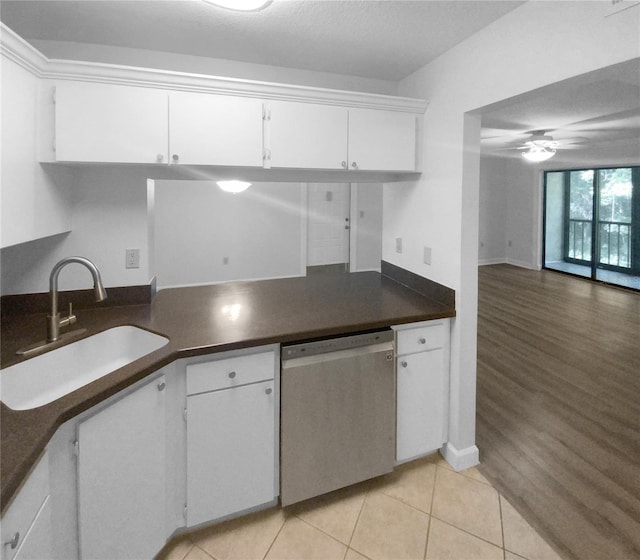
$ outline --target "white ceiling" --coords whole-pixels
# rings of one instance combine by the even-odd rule
[[[594,150],[599,144],[623,143],[631,158],[634,154],[640,162],[640,59],[635,59],[533,91],[513,99],[509,99],[482,110],[482,147],[485,152],[499,153],[505,150],[512,150],[512,155],[519,157],[521,151],[513,148],[522,144],[533,131],[542,130],[560,142],[560,150],[582,151],[587,149]]]
[[[500,0],[276,0],[262,11],[242,13],[213,6],[201,0],[1,0],[0,19],[26,40],[66,41],[135,48],[278,66],[395,81],[402,79],[455,45],[523,3],[522,1]]]

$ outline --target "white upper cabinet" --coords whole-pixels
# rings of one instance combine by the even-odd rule
[[[293,102],[280,102],[274,101],[267,104],[267,115],[265,141],[267,152],[266,166],[289,168],[332,169],[347,168],[347,146],[348,112],[345,107]]]
[[[245,166],[258,167],[263,166],[263,140],[262,117],[263,105],[260,99],[233,96],[182,92],[172,92],[170,96],[169,123],[170,149],[171,163],[194,165]]]
[[[118,85],[77,82],[66,84],[59,84],[56,88],[55,117],[55,161],[121,163],[153,163],[166,162],[168,147],[168,128],[167,124],[168,96],[166,91]]]
[[[348,155],[349,159],[349,168],[354,169],[374,171],[414,171],[416,167],[416,114],[384,110],[362,109],[349,109]]]
[[[386,110],[351,108],[337,106],[290,102],[268,102],[265,145],[267,155],[266,166],[277,168],[342,169],[369,171],[399,171],[410,172],[416,170],[416,114]]]

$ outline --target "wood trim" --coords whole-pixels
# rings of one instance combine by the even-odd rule
[[[423,114],[427,107],[427,102],[421,99],[294,85],[206,75],[111,64],[76,61],[48,58],[0,22],[0,53],[42,79],[83,81],[164,89],[250,97],[274,100],[296,101]]]

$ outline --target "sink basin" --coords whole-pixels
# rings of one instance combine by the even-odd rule
[[[0,398],[6,405],[15,410],[24,410],[38,407],[47,404],[162,347],[169,342],[167,338],[133,326],[122,326],[110,329],[35,357],[0,371]]]

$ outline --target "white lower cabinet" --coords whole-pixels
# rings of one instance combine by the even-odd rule
[[[165,543],[167,537],[165,523],[166,450],[165,441],[165,380],[163,375],[78,423],[78,516],[80,557],[84,559],[134,559],[153,558]]]
[[[187,526],[192,527],[273,502],[278,496],[277,469],[277,437],[278,393],[275,351],[228,358],[187,366]]]
[[[405,325],[396,328],[397,368],[397,410],[396,461],[401,463],[437,450],[446,442],[448,429],[449,367],[449,320],[443,320],[410,325]]]
[[[48,454],[46,451],[18,493],[2,518],[1,525],[2,546],[1,553],[2,560],[41,560],[51,557],[52,539],[51,508],[49,482],[49,463]]]

